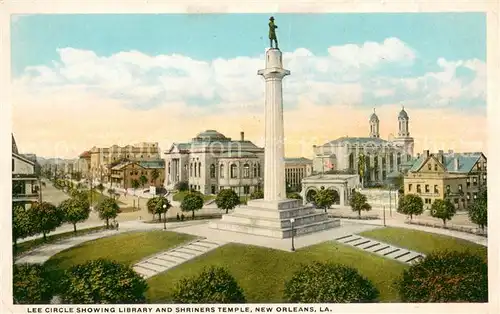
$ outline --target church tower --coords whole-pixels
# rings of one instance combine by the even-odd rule
[[[410,137],[409,126],[409,117],[403,106],[398,116],[398,137],[393,140],[394,144],[401,146],[408,156],[413,156],[414,142],[414,138]]]
[[[374,107],[374,111],[370,118],[369,122],[370,126],[370,137],[373,138],[380,138],[379,129],[379,119],[375,112],[375,108]]]

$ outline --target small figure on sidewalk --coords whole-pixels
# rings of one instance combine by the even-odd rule
[[[180,219],[180,217],[178,213],[177,212],[176,218],[178,222]]]
[[[181,221],[184,221],[185,217],[183,213],[181,216]]]

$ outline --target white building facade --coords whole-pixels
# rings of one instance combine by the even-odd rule
[[[234,190],[240,195],[247,195],[256,190],[263,188],[264,162],[264,149],[257,146],[251,142],[244,139],[244,135],[242,131],[240,140],[235,141],[214,130],[208,130],[200,133],[188,143],[174,143],[165,154],[165,163],[166,171],[164,187],[168,190],[173,190],[179,182],[187,182],[190,189],[198,191],[204,194],[215,194],[222,189],[229,188]]]
[[[324,173],[330,170],[349,171],[356,174],[359,173],[360,156],[364,156],[365,166],[364,185],[371,185],[384,182],[389,174],[396,171],[400,171],[400,166],[411,159],[413,155],[414,139],[410,137],[409,128],[409,118],[407,113],[403,108],[398,116],[398,136],[387,140],[381,139],[379,131],[380,125],[379,119],[375,112],[371,116],[369,121],[370,131],[368,137],[342,137],[320,146],[313,146],[314,153],[313,162],[313,173]]]

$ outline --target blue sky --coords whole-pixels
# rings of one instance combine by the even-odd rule
[[[239,56],[258,56],[268,44],[267,33],[267,19],[270,14],[209,14],[193,15],[171,14],[167,15],[36,15],[14,18],[12,25],[12,69],[14,77],[20,75],[26,66],[49,65],[58,58],[57,48],[69,47],[94,51],[97,55],[107,56],[120,51],[137,50],[150,55],[177,53],[201,60],[210,60],[218,58],[233,58]],[[396,37],[415,49],[419,55],[419,62],[406,75],[424,73],[436,68],[435,60],[441,57],[451,60],[476,58],[485,61],[486,53],[486,26],[485,15],[481,13],[430,13],[426,14],[275,14],[279,32],[280,48],[285,51],[292,51],[303,46],[318,56],[325,55],[329,46],[349,44],[361,44],[367,41],[379,42],[389,37]]]

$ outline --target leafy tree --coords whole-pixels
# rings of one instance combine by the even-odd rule
[[[152,214],[153,216],[153,220],[154,220],[157,213],[156,208],[156,204],[158,200],[158,198],[156,197],[154,197],[147,200],[146,206],[148,210],[148,212]],[[159,219],[161,218],[160,216]]]
[[[263,190],[257,190],[253,191],[250,195],[250,199],[262,199],[264,198],[264,194]]]
[[[14,244],[14,249],[17,249],[17,243],[18,239],[21,239],[30,236],[34,234],[34,228],[33,228],[29,213],[23,206],[15,205],[13,203],[12,216],[12,237]]]
[[[449,199],[442,200],[438,199],[436,199],[433,203],[431,207],[431,216],[437,218],[441,219],[443,222],[444,226],[446,226],[446,221],[451,219],[455,214],[456,213],[456,209]]]
[[[301,200],[303,199],[301,195],[298,193],[296,192],[292,192],[288,194],[287,197],[287,198],[292,199],[296,199]]]
[[[166,222],[166,214],[168,211],[172,206],[168,199],[167,198],[162,196],[158,196],[155,204],[156,208],[156,213],[158,213],[160,221],[161,219],[161,214],[164,214],[164,218]]]
[[[297,303],[351,303],[372,302],[377,299],[379,293],[375,286],[367,279],[360,275],[356,269],[346,266],[329,262],[327,263],[313,262],[309,264],[303,264],[292,276],[292,278],[285,283],[284,296],[287,301]]]
[[[402,214],[408,215],[410,216],[410,220],[412,219],[414,215],[420,215],[424,212],[423,206],[424,206],[422,198],[420,196],[413,194],[407,194],[400,198],[399,201],[397,211],[398,212]]]
[[[112,261],[103,259],[97,259],[78,265],[72,267],[66,271],[62,284],[63,288],[61,294],[62,299],[65,303],[78,304],[130,304],[145,303],[145,293],[148,288],[146,281],[129,266]]]
[[[200,193],[193,192],[189,192],[184,198],[182,202],[180,207],[183,212],[192,212],[192,219],[194,219],[195,211],[200,210],[203,206],[203,202],[204,204],[203,198],[200,194]]]
[[[89,217],[90,213],[90,205],[87,199],[77,197],[79,198],[72,198],[64,200],[59,206],[61,211],[64,213],[65,221],[72,223],[74,227],[74,231],[76,234],[76,225],[77,223],[86,221]]]
[[[175,189],[182,192],[183,191],[188,191],[189,189],[189,183],[185,181],[181,181],[179,182],[175,185]]]
[[[99,214],[100,219],[105,220],[107,228],[109,228],[109,219],[113,219],[117,217],[117,215],[122,212],[121,211],[119,206],[115,200],[111,198],[106,198],[99,202],[98,204],[96,208],[96,209]]]
[[[53,294],[53,286],[49,277],[48,273],[42,265],[36,264],[25,264],[21,265],[13,264],[13,298],[15,304],[48,304],[52,298]]]
[[[488,271],[486,262],[480,256],[472,254],[469,252],[447,251],[438,252],[432,253],[403,272],[402,276],[396,281],[396,286],[399,292],[399,296],[403,302],[421,303],[426,302],[488,302]]]
[[[338,202],[338,194],[336,194],[334,190],[328,189],[324,189],[324,188],[320,190],[319,190],[315,196],[314,202],[318,208],[322,208],[324,209],[326,214],[328,208],[330,208],[337,200]]]
[[[155,187],[156,186],[156,182],[159,177],[160,177],[160,173],[158,169],[153,169],[151,173],[152,183],[153,183]]]
[[[371,206],[368,202],[367,204],[367,196],[357,191],[355,191],[351,194],[350,205],[352,210],[356,212],[358,212],[358,217],[361,218],[361,211],[369,211],[371,210]]]
[[[483,187],[479,192],[477,199],[469,206],[468,211],[468,215],[471,221],[476,224],[480,226],[480,228],[484,230],[484,227],[487,226],[487,189]]]
[[[147,177],[145,175],[141,175],[139,179],[139,181],[142,187],[144,188],[145,185],[148,181]]]
[[[96,187],[97,190],[102,194],[103,194],[103,192],[105,189],[104,185],[101,183],[99,183]]]
[[[34,202],[28,211],[33,227],[33,230],[36,230],[36,233],[42,233],[44,241],[46,240],[46,234],[51,232],[64,223],[64,213],[57,207],[50,203],[46,202]]]
[[[176,303],[190,303],[188,304],[213,303],[225,304],[232,303],[245,303],[245,298],[243,290],[238,284],[233,276],[225,269],[221,267],[213,267],[205,269],[196,276],[182,279],[177,285],[173,293],[173,301]]]
[[[217,195],[215,202],[218,208],[226,211],[226,215],[229,212],[227,211],[236,207],[236,206],[240,204],[240,199],[239,197],[234,190],[230,189],[221,189]]]
[[[135,196],[135,191],[139,188],[140,184],[138,180],[136,179],[134,179],[133,181],[132,179],[131,186],[134,190],[134,194]]]

